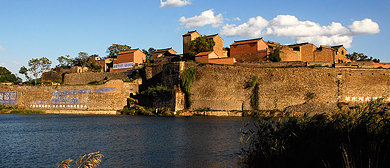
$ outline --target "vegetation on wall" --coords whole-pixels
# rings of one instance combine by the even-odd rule
[[[181,81],[180,82],[181,87],[184,92],[185,96],[185,107],[188,108],[190,107],[190,97],[191,93],[190,93],[192,85],[192,83],[197,79],[195,78],[197,70],[196,67],[191,66],[189,67],[188,67],[181,73],[180,78]]]
[[[249,84],[249,87],[252,88],[252,91],[250,103],[252,110],[259,110],[259,83],[260,85],[259,81],[258,76],[253,76]]]
[[[301,117],[283,116],[277,119],[272,117],[260,119],[256,125],[255,129],[248,129],[244,131],[241,139],[246,141],[245,146],[241,153],[243,157],[242,163],[244,167],[390,167],[390,116],[389,105],[382,98],[368,103],[363,106],[359,106],[347,111],[336,112],[327,114],[311,116],[304,115]]]
[[[145,96],[155,98],[162,94],[169,95],[173,96],[175,93],[175,89],[160,85],[158,85],[156,86],[150,87],[147,89],[136,94],[138,96]]]
[[[273,62],[279,62],[281,61],[280,52],[283,52],[281,51],[280,51],[280,47],[277,46],[268,56],[268,59]]]

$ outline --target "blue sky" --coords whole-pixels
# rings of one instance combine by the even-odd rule
[[[0,4],[0,66],[3,66],[22,77],[18,72],[21,66],[27,66],[27,62],[32,58],[46,57],[53,61],[53,67],[58,64],[57,58],[62,55],[77,56],[79,52],[86,52],[90,55],[95,54],[105,57],[107,48],[114,43],[129,45],[133,48],[147,49],[151,47],[158,49],[171,47],[179,53],[182,53],[182,35],[191,30],[196,30],[201,34],[206,35],[219,33],[224,40],[224,46],[229,46],[233,41],[259,37],[284,44],[289,44],[303,42],[309,42],[317,45],[337,45],[342,44],[347,47],[348,53],[359,52],[378,58],[383,62],[390,62],[390,58],[386,50],[389,46],[390,1],[382,0],[365,1],[361,0],[333,1],[314,0],[276,1],[266,1],[244,0],[239,1],[221,0],[165,0],[141,1],[119,0],[102,1],[96,0],[69,0],[65,1],[53,0],[2,0]]]

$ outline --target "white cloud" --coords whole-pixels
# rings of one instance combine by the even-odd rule
[[[180,24],[185,26],[187,28],[196,28],[204,26],[210,24],[215,28],[220,26],[223,22],[223,18],[222,14],[219,14],[215,16],[214,13],[213,9],[211,9],[201,13],[201,15],[192,17],[190,18],[185,18],[183,15],[179,20]]]
[[[0,44],[0,51],[5,50]]]
[[[242,20],[238,17],[234,18],[233,20],[237,21],[241,21]]]
[[[362,34],[374,34],[380,32],[379,25],[370,19],[365,19],[361,21],[356,21],[348,28],[337,22],[333,22],[327,26],[322,26],[318,23],[310,21],[300,21],[295,16],[289,15],[279,15],[270,21],[266,20],[260,16],[254,18],[250,18],[247,22],[237,26],[233,24],[227,24],[221,28],[220,34],[228,36],[253,37],[269,36],[286,37],[290,37],[299,42],[309,42],[318,45],[337,45],[342,44],[348,48],[350,47],[354,36]]]
[[[161,0],[160,1],[161,5],[160,8],[171,7],[179,7],[191,4],[191,1],[189,0],[168,0],[164,2]]]
[[[374,23],[371,19],[365,18],[364,20],[360,21],[355,21],[349,26],[352,32],[356,34],[375,34],[380,32],[379,26],[375,21]]]
[[[0,63],[0,65],[5,66],[7,64],[5,63]]]
[[[260,16],[259,16],[255,18],[250,18],[248,22],[237,26],[234,24],[227,24],[224,26],[222,28],[220,33],[227,36],[233,36],[252,37],[258,37],[262,35],[262,30],[266,28],[268,26],[269,22]]]

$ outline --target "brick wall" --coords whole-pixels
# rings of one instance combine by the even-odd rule
[[[129,79],[129,75],[134,71],[126,71],[122,72],[104,72],[94,73],[90,72],[84,73],[76,73],[64,74],[64,84],[74,85],[79,84],[88,84],[89,82],[96,81],[100,81],[106,78],[107,76],[107,79],[125,79],[123,80]]]
[[[308,62],[313,61],[317,61],[315,60],[314,59],[314,54],[313,52],[318,48],[315,45],[311,44],[305,44],[300,47],[300,53],[301,61]]]
[[[16,92],[17,96],[16,97],[17,101],[16,105],[27,109],[46,110],[97,110],[110,111],[121,110],[127,103],[127,99],[130,95],[130,93],[134,93],[138,91],[138,85],[140,81],[125,83],[120,80],[112,80],[103,85],[89,85],[67,86],[0,86],[0,93]]]
[[[319,62],[329,62],[334,63],[335,52],[334,51],[332,48],[324,48],[314,51],[314,61]]]
[[[292,106],[303,105],[309,102],[306,94],[313,93],[317,96],[310,101],[312,105],[321,104],[327,107],[334,107],[326,109],[335,109],[338,101],[347,103],[360,102],[365,102],[367,98],[379,97],[387,91],[390,87],[390,70],[384,69],[358,69],[328,68],[324,67],[314,68],[303,67],[293,68],[262,68],[220,65],[206,65],[197,67],[196,81],[193,84],[191,92],[191,109],[202,109],[209,108],[215,110],[247,110],[251,109],[250,102],[250,98],[253,93],[253,89],[247,87],[253,76],[258,76],[260,84],[258,93],[259,97],[259,109],[276,109],[283,110],[288,107]]]

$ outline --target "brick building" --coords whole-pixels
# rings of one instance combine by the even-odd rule
[[[134,67],[143,64],[146,60],[146,55],[139,49],[132,49],[134,50],[123,51],[117,54],[117,59],[113,61],[113,71],[124,71],[132,69],[134,69]]]
[[[214,35],[205,36],[213,40],[215,43],[213,50],[215,53],[216,54],[221,57],[226,56],[227,56],[227,51],[224,50],[223,45],[223,40],[218,34],[214,34]],[[187,33],[183,35],[183,54],[185,54],[189,52],[189,43],[197,38],[202,36],[196,30],[194,31],[190,31]]]
[[[230,45],[230,57],[236,58],[237,62],[252,62],[267,61],[267,56],[269,53],[269,51],[267,43],[261,38],[257,38],[257,39],[244,40],[240,41],[234,41],[234,43]]]
[[[154,63],[160,63],[173,62],[179,60],[180,60],[180,56],[176,54],[178,53],[177,52],[171,48],[167,48],[165,49],[160,49],[156,50],[153,54],[153,59]]]
[[[195,61],[198,62],[207,63],[224,64],[232,65],[236,62],[235,58],[231,57],[223,56],[222,57],[217,55],[214,51],[211,51],[207,52],[202,52],[196,55],[195,57]]]

